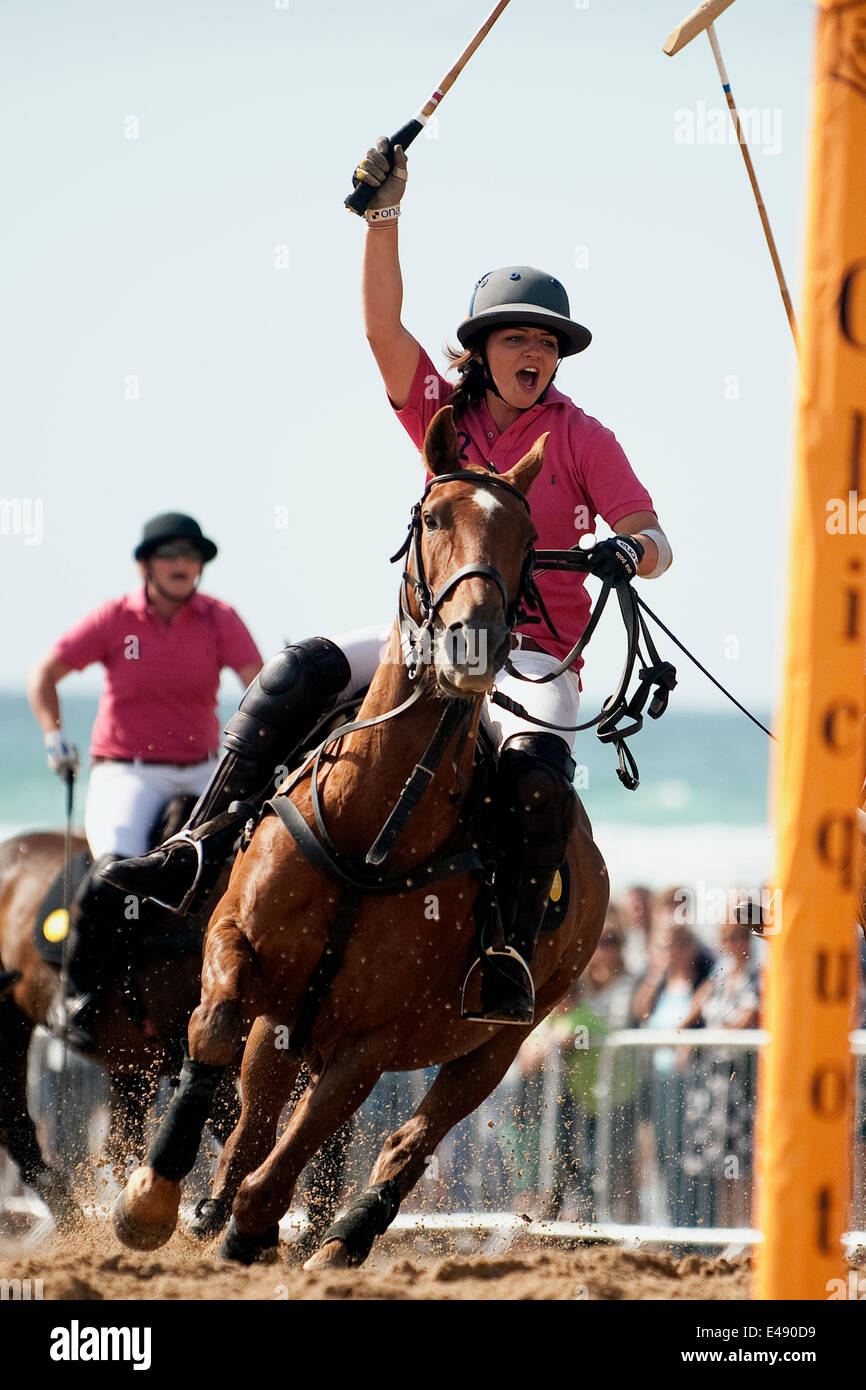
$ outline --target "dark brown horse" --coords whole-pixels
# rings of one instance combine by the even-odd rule
[[[50,1165],[42,1153],[26,1102],[27,1062],[33,1027],[44,1023],[60,984],[59,969],[43,960],[34,943],[35,919],[47,892],[64,863],[65,838],[59,831],[20,835],[0,845],[0,965],[8,984],[0,999],[0,1140],[26,1182],[45,1200],[59,1228],[67,1227],[81,1216],[66,1175]],[[105,1066],[109,1081],[109,1126],[105,1155],[120,1177],[130,1157],[143,1154],[145,1121],[160,1078],[178,1074],[189,1017],[199,998],[201,956],[195,947],[196,928],[201,936],[204,922],[178,925],[188,949],[180,950],[181,942],[156,944],[132,975],[139,1002],[135,1020],[122,996],[123,980],[110,992],[92,1058]],[[236,1071],[228,1069],[213,1114],[211,1128],[222,1144],[235,1126],[240,1108],[234,1085]],[[180,797],[163,824],[167,833],[184,820],[189,799]],[[72,837],[73,854],[87,848],[82,838]]]
[[[170,1236],[176,1221],[183,1175],[192,1167],[212,1088],[246,1028],[251,1029],[243,1061],[241,1123],[225,1147],[215,1192],[234,1206],[222,1253],[245,1262],[276,1242],[276,1228],[306,1161],[368,1095],[383,1072],[441,1064],[437,1079],[415,1114],[386,1141],[365,1191],[307,1266],[359,1264],[425,1169],[425,1161],[453,1126],[480,1105],[504,1076],[530,1029],[462,1019],[461,986],[476,952],[473,912],[479,877],[464,871],[432,884],[423,866],[466,853],[473,837],[466,805],[482,703],[511,644],[511,629],[535,534],[524,497],[541,469],[545,437],[498,482],[486,474],[459,473],[456,435],[448,406],[432,422],[425,444],[425,462],[434,479],[417,514],[418,547],[433,608],[429,661],[414,679],[399,657],[381,662],[359,717],[371,720],[419,695],[401,714],[344,736],[333,756],[323,756],[318,781],[323,817],[343,864],[360,866],[449,707],[464,709],[467,723],[455,732],[422,798],[388,853],[388,871],[403,891],[364,897],[354,916],[341,965],[312,1017],[307,986],[327,965],[326,947],[345,906],[344,884],[311,860],[276,814],[262,819],[208,926],[200,1003],[189,1024],[190,1063],[145,1166],[134,1173],[114,1207],[119,1238],[138,1248],[154,1248]],[[593,955],[608,901],[607,873],[582,807],[566,854],[572,895],[560,925],[540,937],[531,963],[536,984],[536,1024],[559,1001]],[[307,1021],[303,1056],[312,1078],[277,1143],[277,1119],[301,1064],[285,1042]],[[321,842],[308,773],[295,781],[290,801]],[[417,552],[409,562],[408,607],[416,624],[422,625]],[[461,634],[478,660],[458,660],[453,636]]]

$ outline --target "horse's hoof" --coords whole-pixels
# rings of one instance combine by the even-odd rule
[[[329,1240],[307,1260],[303,1266],[304,1271],[314,1271],[324,1269],[343,1269],[351,1267],[348,1251],[344,1243],[339,1240]]]
[[[234,1217],[232,1217],[218,1251],[218,1256],[248,1266],[254,1262],[269,1263],[277,1259],[279,1235],[279,1225],[274,1225],[261,1234],[244,1234],[238,1230]]]
[[[188,1225],[189,1233],[202,1240],[207,1239],[221,1232],[229,1220],[231,1209],[230,1204],[222,1198],[208,1198],[199,1202]]]
[[[180,1184],[160,1177],[150,1167],[140,1167],[131,1175],[125,1188],[112,1205],[112,1220],[117,1237],[128,1247],[139,1250],[153,1250],[164,1244],[174,1232],[176,1226],[181,1194]]]
[[[286,1250],[286,1259],[289,1264],[301,1268],[306,1261],[314,1255],[318,1249],[323,1232],[321,1230],[315,1233],[308,1229],[296,1239],[289,1244]]]

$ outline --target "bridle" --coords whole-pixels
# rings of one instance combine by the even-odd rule
[[[497,475],[463,470],[431,477],[420,501],[413,506],[407,534],[402,546],[391,558],[391,564],[409,556],[412,569],[403,569],[398,604],[398,621],[404,661],[410,679],[415,679],[427,652],[442,604],[465,578],[478,577],[490,579],[498,588],[502,596],[505,623],[510,631],[526,617],[525,606],[538,607],[541,601],[532,579],[535,562],[534,548],[530,545],[527,550],[516,595],[511,599],[501,573],[493,566],[480,562],[464,565],[451,574],[434,595],[424,565],[422,542],[422,515],[424,503],[434,487],[440,483],[461,482],[490,491],[501,490],[518,499],[529,514],[530,508],[527,498],[519,489]],[[410,589],[414,594],[421,619],[417,623],[409,607]]]

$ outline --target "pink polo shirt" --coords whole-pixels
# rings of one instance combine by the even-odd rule
[[[569,549],[584,535],[595,531],[595,518],[600,515],[614,531],[620,519],[636,511],[655,511],[650,495],[639,482],[614,434],[551,385],[543,402],[528,409],[504,432],[499,431],[484,401],[468,408],[457,424],[461,464],[479,464],[503,474],[516,464],[543,432],[549,431],[542,470],[532,485],[528,498],[540,549]],[[538,586],[560,638],[555,638],[543,622],[517,628],[559,659],[565,656],[584,631],[592,606],[583,575],[551,573],[538,577]],[[423,348],[406,405],[395,413],[420,451],[431,418],[448,400],[455,387],[438,373]]]
[[[227,603],[197,592],[167,625],[158,615],[141,591],[105,603],[65,634],[55,646],[51,656],[76,671],[98,661],[104,665],[106,677],[91,738],[91,755],[113,758],[140,758],[147,762],[198,763],[219,748],[220,729],[216,708],[221,669],[228,666],[236,671],[262,659],[255,642],[237,613]]]

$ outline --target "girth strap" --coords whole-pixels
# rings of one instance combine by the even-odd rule
[[[340,896],[336,916],[330,926],[324,950],[310,978],[288,1041],[289,1058],[300,1061],[308,1044],[322,1004],[341,966],[348,941],[364,896],[362,890],[344,888]]]

